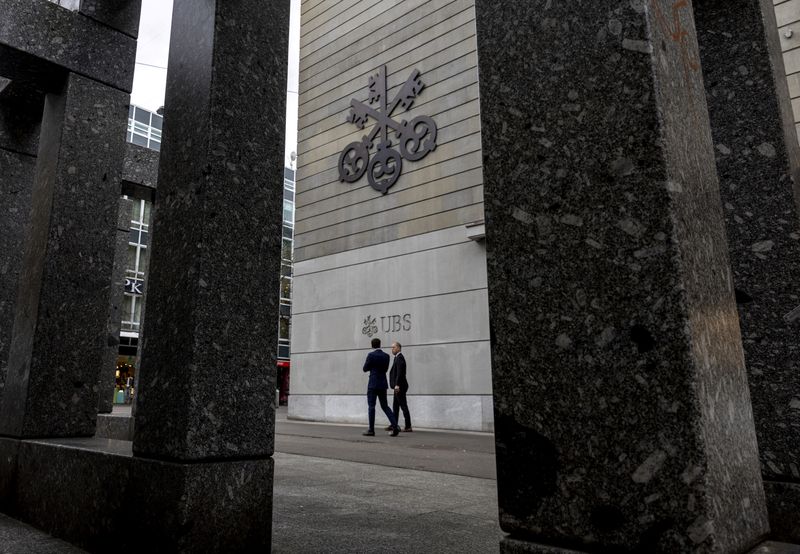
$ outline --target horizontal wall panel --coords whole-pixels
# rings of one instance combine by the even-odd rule
[[[347,208],[342,222],[336,217],[329,215],[323,216],[323,221],[331,224],[327,226],[316,228],[300,235],[299,247],[302,247],[341,237],[367,232],[378,228],[400,224],[413,220],[448,212],[465,206],[469,206],[483,202],[483,186],[479,185],[474,187],[430,198],[411,204],[372,214],[367,216],[347,218],[353,215],[357,216],[358,212],[351,214]]]
[[[408,404],[414,429],[432,428],[473,431],[493,432],[493,403],[491,394],[477,395],[429,395],[416,394],[408,396]],[[289,395],[288,418],[294,420],[319,421],[334,423],[367,424],[366,399],[364,393],[356,395],[317,395],[305,394]],[[375,421],[378,428],[382,427],[380,413]]]
[[[388,23],[385,18],[379,17],[371,20],[357,29],[357,33],[338,34],[336,39],[326,45],[306,54],[301,60],[300,71],[311,75],[320,70],[319,66],[324,67],[340,62],[349,55],[355,55],[365,50],[374,52],[375,45],[389,37],[399,42],[420,30],[415,25],[420,21],[428,18],[440,10],[452,10],[456,3],[464,5],[463,0],[447,0],[434,2],[429,0],[405,0],[403,11],[389,10]]]
[[[387,11],[400,5],[405,0],[363,0],[357,1],[347,0],[343,2],[336,2],[325,14],[324,19],[307,19],[310,30],[305,30],[305,24],[301,24],[300,45],[300,56],[302,57],[326,44],[337,35],[345,34],[358,29],[368,21],[378,18]],[[344,2],[348,9],[342,11],[341,7]]]
[[[775,6],[775,13],[778,27],[784,26],[800,19],[800,0],[791,0]]]
[[[455,57],[468,51],[469,45],[463,43],[469,38],[475,35],[474,21],[468,21],[436,38],[431,38],[427,36],[401,44],[388,50],[378,53],[371,59],[328,78],[321,76],[313,76],[302,82],[299,97],[299,105],[302,106],[324,95],[329,95],[339,98],[354,94],[367,85],[369,76],[380,66],[385,65],[393,68],[389,74],[389,87],[396,86],[406,79],[408,71],[401,71],[413,60],[425,59],[439,52],[453,50],[451,56]],[[312,110],[320,106],[312,104]],[[441,26],[447,29],[446,23]],[[301,72],[301,81],[304,76]],[[462,19],[468,19],[465,15]]]
[[[303,232],[325,224],[320,218],[326,217],[330,214],[337,214],[343,221],[347,216],[351,216],[359,209],[368,214],[371,210],[374,198],[364,187],[354,188],[350,194],[342,194],[309,206],[303,213],[306,217],[301,220],[296,220],[296,232]],[[439,179],[420,183],[412,187],[404,187],[397,190],[389,198],[390,206],[395,207],[418,202],[429,196],[440,195],[466,188],[470,188],[482,184],[482,169],[478,167]],[[356,197],[363,197],[362,201],[357,201]]]
[[[786,73],[788,74],[800,72],[800,49],[796,49],[784,53],[783,56],[785,68]]]
[[[787,76],[788,83],[790,96],[791,98],[800,97],[800,73],[795,73]]]
[[[323,4],[332,5],[338,0],[303,0],[301,3],[301,15],[305,16],[309,11]]]
[[[434,232],[410,237],[378,245],[347,251],[294,263],[293,272],[295,278],[320,272],[324,272],[346,267],[366,264],[394,257],[405,256],[412,253],[438,249],[456,245],[465,242],[466,230],[460,227],[452,227]],[[485,272],[485,267],[480,271]],[[388,281],[393,282],[395,278]]]
[[[368,347],[371,337],[363,333],[365,319],[368,315],[377,319],[377,337],[383,340],[399,340],[404,344],[446,344],[452,342],[469,342],[489,340],[488,327],[488,302],[486,289],[472,291],[458,292],[430,297],[409,299],[341,309],[293,314],[293,323],[302,327],[318,329],[323,332],[308,334],[294,334],[292,338],[292,354],[354,350],[362,350]],[[401,326],[400,330],[384,332],[387,323],[381,324],[380,317],[410,314],[410,324]]]
[[[482,188],[482,172],[473,170],[465,179],[464,174],[451,178],[398,191],[392,195],[391,202],[392,207],[383,212],[375,213],[371,201],[346,206],[340,209],[318,215],[296,224],[295,233],[308,233],[323,229],[328,233],[334,233],[333,225],[344,224],[356,220],[367,220],[378,216],[377,226],[365,222],[363,230],[389,224],[398,216],[390,215],[401,208],[413,210],[413,214],[406,214],[401,217],[408,217],[417,214],[422,214],[426,202],[446,197],[455,194]],[[470,192],[464,197],[471,199],[467,204],[474,203],[476,197],[481,197],[480,192]]]
[[[449,344],[431,345],[418,345],[401,341],[408,370],[409,394],[463,395],[470,394],[491,394],[491,369],[489,340],[459,344],[453,349]],[[369,340],[365,340],[359,350],[308,354],[292,353],[292,367],[294,371],[291,385],[293,394],[365,394],[368,377],[362,370],[367,353],[371,351]],[[392,339],[386,339],[383,343],[388,354]],[[362,402],[366,413],[366,399]]]
[[[484,249],[480,244],[466,240],[459,244],[396,256],[304,275],[295,276],[293,282],[294,298],[292,311],[295,316],[310,312],[370,305],[382,302],[393,302],[408,298],[421,298],[483,288],[487,286]],[[375,279],[376,275],[394,277],[390,279]]]
[[[438,42],[444,47],[449,43],[454,44],[474,34],[474,26],[470,25],[474,17],[474,11],[464,1],[450,5],[445,9],[435,11],[432,15],[417,22],[392,36],[387,28],[385,31],[396,45],[377,55],[373,47],[358,51],[348,48],[349,55],[334,63],[333,58],[305,69],[302,73],[302,82],[309,92],[322,95],[335,86],[356,78],[360,75],[374,70],[382,60],[391,60],[405,53],[426,47],[430,50]],[[313,98],[312,93],[305,97],[301,97],[300,102],[305,103]],[[439,51],[441,47],[432,51]]]
[[[403,0],[338,0],[338,1],[324,4],[306,12],[300,32],[301,39],[309,42],[320,36],[327,35],[332,25],[344,23],[347,19],[347,14],[364,12],[375,6],[382,6],[384,10],[389,6],[399,3]]]
[[[442,229],[449,227],[460,226],[483,219],[483,202],[472,206],[468,206],[396,225],[384,227],[365,232],[323,242],[295,249],[295,260],[300,261],[307,259],[331,254],[342,251],[365,247]]]

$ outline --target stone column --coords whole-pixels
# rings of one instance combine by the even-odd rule
[[[139,22],[141,7],[141,0],[80,0],[79,12],[84,15],[112,28],[120,31],[136,39],[138,35]]]
[[[164,124],[150,270],[133,451],[149,475],[146,494],[154,494],[164,511],[179,514],[172,526],[156,520],[143,523],[163,550],[184,550],[249,551],[270,547],[273,460],[274,399],[278,312],[278,300],[271,284],[278,281],[280,261],[283,152],[289,1],[242,0],[238,2],[177,0],[174,6]],[[210,482],[219,494],[206,493]]]
[[[98,402],[97,381],[107,334],[106,326],[116,218],[119,200],[119,175],[122,165],[128,93],[70,72],[61,92],[48,93],[46,97],[32,196],[31,220],[26,232],[4,392],[0,408],[0,434],[17,438],[36,437],[90,436],[94,433]]]
[[[121,198],[116,226],[114,259],[109,304],[107,328],[107,340],[98,383],[99,392],[98,413],[111,413],[113,409],[113,397],[116,380],[116,364],[119,353],[119,342],[124,294],[126,269],[133,202],[128,199]]]
[[[636,550],[644,552],[743,552],[760,540],[768,526],[712,146],[691,4],[669,0],[623,2],[476,0],[481,99],[487,246],[500,520],[511,537],[502,544],[505,551]]]
[[[800,156],[772,2],[767,0],[731,0],[723,3],[703,0],[695,2],[694,9],[726,223],[726,227],[761,460],[761,466],[773,535],[788,542],[800,542],[800,351],[797,339],[800,328],[800,225],[797,192]]]
[[[10,82],[0,90],[0,175],[0,262],[0,400],[4,383],[8,353],[10,347],[19,272],[22,261],[23,233],[29,221],[31,205],[31,189],[36,161],[36,154],[43,103],[43,95]]]

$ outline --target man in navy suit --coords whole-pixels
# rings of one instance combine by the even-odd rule
[[[369,429],[362,435],[369,436],[375,436],[374,428],[376,399],[380,402],[381,407],[389,420],[392,429],[391,436],[395,437],[399,434],[400,430],[393,412],[389,409],[387,401],[387,391],[388,385],[386,374],[389,368],[390,356],[380,349],[381,343],[380,338],[372,338],[371,345],[374,350],[368,354],[363,368],[363,372],[370,372],[367,395],[368,405]]]
[[[406,363],[403,355],[401,351],[403,346],[398,342],[394,342],[391,348],[392,352],[395,356],[390,372],[390,388],[394,388],[393,415],[399,423],[399,411],[402,409],[405,425],[403,430],[410,433],[412,430],[410,413],[408,408],[406,394],[409,388],[407,377]]]

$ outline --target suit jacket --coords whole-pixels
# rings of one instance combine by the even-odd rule
[[[388,389],[386,374],[389,368],[390,356],[378,348],[368,354],[362,371],[370,373],[368,385],[368,389]]]
[[[400,386],[401,392],[405,393],[409,389],[409,384],[407,380],[406,367],[406,363],[401,351],[395,357],[394,362],[392,365],[390,373],[390,388],[394,388],[396,386]]]

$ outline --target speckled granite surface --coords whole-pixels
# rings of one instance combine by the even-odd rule
[[[755,545],[768,529],[758,459],[705,98],[690,5],[662,0],[609,3],[582,1],[566,3],[477,0],[477,17],[494,399],[501,527],[517,537],[562,548],[678,552],[742,551]]]
[[[30,214],[31,188],[35,167],[35,158],[14,152],[0,149],[0,165],[3,169],[0,179],[0,251],[3,255],[0,265],[0,402],[2,402],[2,391],[4,387],[6,365],[11,341],[19,274],[22,261],[22,248],[25,228]]]
[[[36,82],[49,88],[57,85],[61,72],[57,68],[73,71],[129,93],[132,86],[136,40],[80,13],[64,9],[46,0],[0,0],[0,12],[3,16],[0,32],[0,74],[9,78]]]
[[[141,0],[81,0],[79,8],[80,13],[114,29],[116,29],[134,38],[137,38],[140,20]]]
[[[134,447],[136,455],[163,459],[194,460],[270,456],[273,448],[274,406],[264,402],[264,392],[274,390],[278,303],[268,284],[279,279],[282,209],[288,0],[266,3],[249,0],[235,3],[211,2],[201,8],[192,3],[175,3],[164,124],[147,301],[144,354],[141,364]]]
[[[128,97],[126,93],[76,75],[71,74],[62,95],[49,95],[45,107],[37,166],[32,195],[33,211],[25,239],[18,300],[8,358],[8,369],[0,411],[0,434],[17,437],[44,436],[76,436],[93,435],[97,409],[97,378],[107,334],[106,326],[110,280],[114,253],[114,231],[119,200],[119,179],[122,163]]]
[[[235,461],[219,463],[185,464],[133,458],[129,441],[88,438],[32,441],[0,440],[0,462],[17,455],[15,488],[19,492],[11,515],[92,552],[140,553],[145,552],[264,552],[269,550],[271,527],[272,481],[274,464],[272,459]],[[4,481],[0,478],[0,495],[4,490]]]
[[[695,14],[700,30],[699,42],[707,93],[737,301],[764,480],[800,483],[800,345],[797,340],[800,329],[800,313],[791,315],[800,305],[800,221],[797,198],[800,155],[776,28],[773,3],[768,0],[732,0],[724,3],[696,2]],[[777,514],[771,521],[772,530],[786,536],[786,530],[777,528],[778,522],[787,520]],[[800,542],[800,533],[796,524],[793,540]],[[767,491],[783,491],[783,487],[767,487]],[[769,505],[780,506],[781,502],[777,500]]]
[[[140,146],[128,143],[126,146],[126,152],[124,161],[123,178],[123,191],[125,191],[127,185],[133,186],[136,185],[150,189],[155,189],[157,185],[158,173],[159,152]]]
[[[133,203],[130,199],[120,198],[118,214],[115,229],[115,246],[109,302],[107,326],[107,338],[104,350],[103,360],[99,370],[98,389],[98,413],[111,413],[113,406],[113,397],[116,385],[116,365],[119,355],[119,341],[122,318],[122,308],[124,297],[131,219]]]
[[[30,215],[32,186],[35,169],[41,114],[43,106],[43,95],[12,82],[6,81],[0,93],[0,179],[0,250],[3,254],[0,260],[0,399],[4,384],[7,359],[10,346],[16,300],[19,273],[22,262],[22,250],[24,238],[24,231],[28,224]]]
[[[11,81],[0,92],[0,148],[34,157],[37,155],[39,137],[44,100],[44,96],[41,92],[18,83]]]
[[[800,536],[800,484],[791,482],[780,482],[773,480],[765,480],[764,485],[770,519],[771,535],[775,540],[799,543],[796,537]]]

